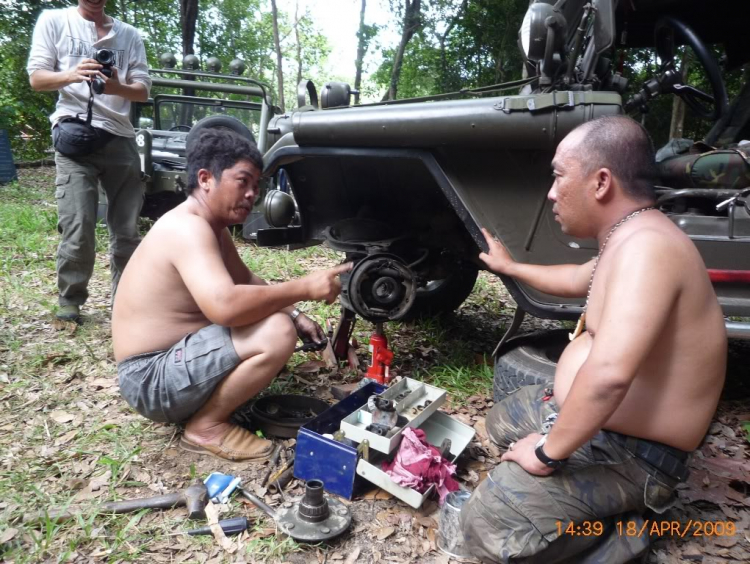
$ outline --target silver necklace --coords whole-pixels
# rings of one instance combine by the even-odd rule
[[[598,265],[600,259],[606,247],[608,242],[615,231],[626,222],[644,212],[656,209],[653,205],[635,211],[626,216],[616,223],[611,229],[603,242],[595,259],[590,278],[588,288],[586,299],[582,313],[576,325],[574,332],[569,334],[569,340],[572,341],[582,333],[585,325],[586,313],[592,289],[594,278]]]

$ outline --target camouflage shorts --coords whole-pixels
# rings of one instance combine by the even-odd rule
[[[634,559],[648,548],[648,535],[641,537],[618,534],[617,523],[644,523],[643,514],[650,508],[660,514],[673,503],[677,482],[636,457],[614,440],[607,431],[601,431],[574,453],[563,468],[546,477],[530,475],[514,462],[500,463],[477,488],[461,512],[461,522],[467,548],[476,556],[487,562],[538,562],[548,564],[564,562],[616,564]],[[546,422],[554,419],[558,409],[553,397],[544,402],[545,388],[541,385],[524,387],[493,407],[486,419],[486,427],[491,439],[503,448],[533,432],[541,432]],[[580,524],[585,522],[601,524],[602,534],[585,536],[565,533],[569,523]]]

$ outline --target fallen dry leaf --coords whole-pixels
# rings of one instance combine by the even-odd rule
[[[326,366],[325,362],[318,360],[311,360],[297,365],[294,369],[295,372],[306,373],[316,373]]]
[[[7,528],[0,536],[0,545],[8,542],[14,538],[18,534],[18,530],[14,528]]]
[[[48,414],[52,420],[59,424],[63,424],[72,421],[75,417],[74,415],[63,411],[53,411]]]
[[[78,430],[73,430],[55,439],[54,444],[55,446],[59,446],[65,444],[69,442],[78,434]]]
[[[358,546],[354,548],[354,549],[349,555],[344,562],[344,564],[354,564],[357,560],[359,557],[361,550],[362,549]]]
[[[227,537],[218,522],[219,518],[218,508],[210,500],[205,508],[208,523],[212,533],[217,542],[227,553],[232,554],[237,550],[237,546]]]
[[[381,541],[387,538],[395,532],[395,528],[393,527],[385,527],[380,529],[379,529],[376,534],[376,538]]]

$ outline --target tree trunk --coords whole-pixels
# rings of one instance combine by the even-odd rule
[[[182,33],[182,37],[183,57],[189,54],[194,54],[194,43],[198,13],[198,6],[199,0],[180,0],[180,22]]]
[[[120,16],[121,21],[125,23],[130,23],[130,22],[127,16],[127,12],[126,7],[125,0],[119,0]]]
[[[671,139],[684,137],[683,129],[684,127],[685,109],[685,104],[681,97],[674,95],[673,99],[672,116],[671,120],[669,138]],[[682,60],[682,66],[681,71],[683,84],[687,80],[688,70],[688,61],[685,53],[683,53]]]
[[[366,45],[367,41],[366,34],[365,23],[366,0],[362,0],[361,5],[359,30],[357,34],[358,40],[357,58],[355,62],[356,74],[355,73],[354,89],[357,93],[355,94],[354,101],[355,106],[359,104],[360,96],[359,92],[361,85],[362,71],[363,61],[366,50]]]
[[[271,0],[273,24],[273,31],[277,62],[277,78],[279,102],[279,107],[283,113],[285,110],[283,83],[282,53],[281,51],[278,24],[278,12],[276,2],[276,0]]]
[[[180,22],[182,33],[183,58],[187,55],[194,54],[194,43],[198,13],[198,6],[199,0],[180,0]],[[184,104],[181,112],[180,123],[188,125],[192,122],[192,110],[193,108],[191,104]],[[192,89],[185,89],[184,92],[186,96],[194,96],[196,92]],[[183,77],[187,80],[194,80],[195,76],[190,75]]]
[[[439,38],[441,65],[441,83],[443,92],[448,91],[447,76],[447,64],[445,52],[445,43],[448,36],[454,27],[461,15],[467,7],[468,4],[468,0],[463,0],[456,13],[451,20],[444,33]]]
[[[383,98],[383,101],[396,99],[399,80],[403,62],[404,53],[408,43],[421,25],[421,0],[404,0],[405,6],[401,41],[394,58],[389,90]]]
[[[297,79],[296,83],[298,86],[302,79],[302,62],[301,45],[299,33],[299,21],[298,14],[299,4],[299,0],[297,0],[295,7],[295,12],[294,29],[296,41],[297,57],[298,66]]]

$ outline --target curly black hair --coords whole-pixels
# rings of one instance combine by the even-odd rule
[[[219,128],[211,128],[201,132],[198,140],[190,144],[187,150],[187,172],[188,176],[187,185],[184,190],[187,196],[198,186],[198,172],[202,169],[209,170],[216,180],[220,181],[223,171],[232,167],[241,160],[249,161],[262,171],[263,167],[262,156],[254,143],[230,130]]]

